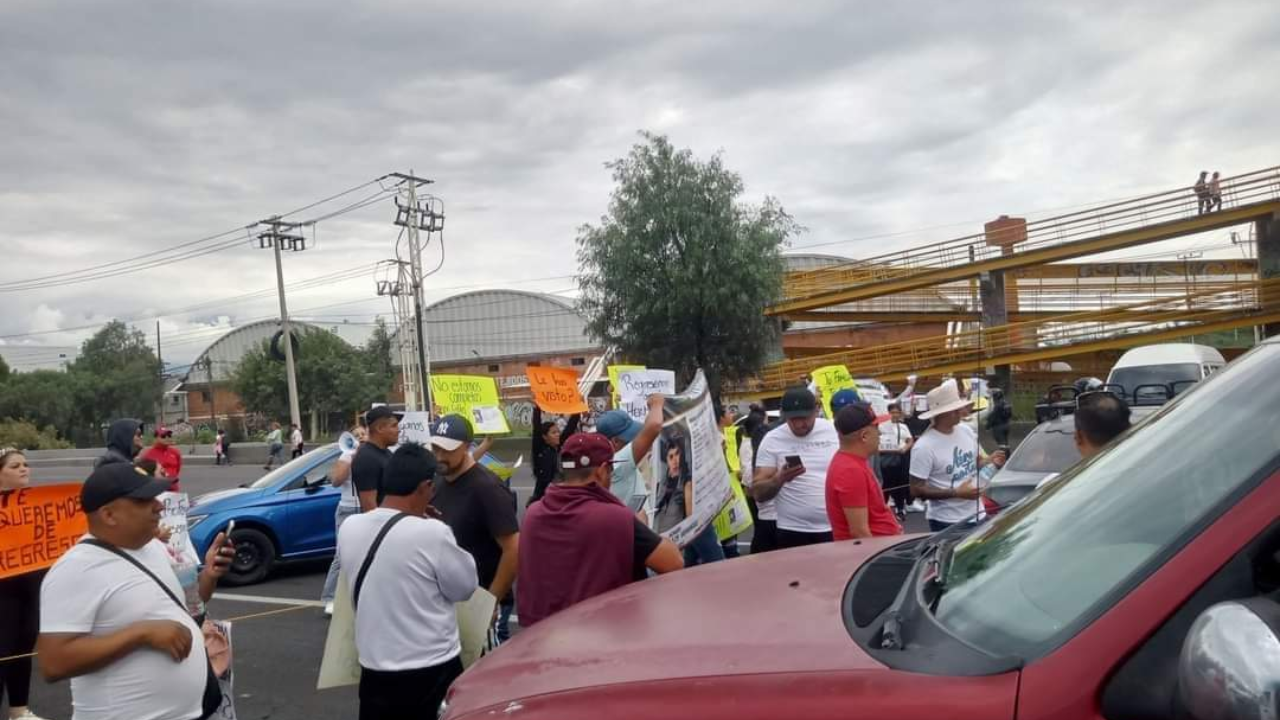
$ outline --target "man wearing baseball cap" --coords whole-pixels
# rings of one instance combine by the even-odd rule
[[[475,460],[470,447],[474,437],[469,419],[452,413],[443,417],[433,427],[431,441],[439,468],[434,484],[433,504],[453,531],[459,545],[475,558],[480,586],[489,590],[502,605],[509,604],[518,566],[519,530],[515,505],[507,488],[493,472]]]
[[[757,450],[755,475],[751,490],[756,502],[762,503],[776,499],[777,548],[786,548],[828,542],[832,539],[832,529],[826,511],[825,482],[827,470],[839,446],[839,439],[832,421],[818,417],[818,404],[814,395],[803,386],[787,389],[781,403],[781,416],[785,422],[767,434]]]
[[[664,399],[660,394],[653,394],[648,399],[648,412],[644,424],[634,421],[629,414],[622,410],[611,410],[601,415],[596,424],[597,432],[607,438],[614,450],[613,477],[611,491],[620,501],[639,512],[647,496],[647,485],[643,482],[640,464],[646,458],[662,431]]]
[[[41,632],[37,646],[42,674],[50,681],[71,678],[72,699],[77,715],[92,710],[93,717],[108,720],[134,720],[138,718],[202,719],[217,709],[222,697],[215,678],[211,681],[201,630],[183,603],[184,590],[170,563],[168,551],[156,536],[163,505],[156,498],[169,487],[167,481],[154,479],[131,463],[109,463],[96,468],[81,488],[81,505],[88,518],[89,535],[67,551],[48,572],[41,589]],[[207,603],[234,556],[234,549],[220,532],[208,550],[198,584],[200,597]]]
[[[886,535],[901,534],[901,528],[885,501],[884,494],[867,460],[878,451],[880,440],[879,424],[890,420],[889,415],[877,415],[870,404],[863,402],[853,402],[846,405],[836,414],[835,425],[840,437],[840,450],[835,455],[827,471],[825,493],[827,513],[835,541]]]
[[[611,442],[600,433],[579,433],[569,438],[560,450],[561,478],[549,487],[541,501],[528,506],[520,539],[518,608],[521,625],[527,627],[579,602],[646,577],[648,568],[659,574],[683,568],[682,555],[674,543],[657,535],[610,491],[615,454]]]
[[[384,404],[366,411],[365,418],[367,441],[362,444],[351,462],[351,480],[356,490],[361,512],[368,512],[379,506],[383,497],[381,486],[383,473],[392,456],[390,449],[399,443],[399,419],[395,412]]]

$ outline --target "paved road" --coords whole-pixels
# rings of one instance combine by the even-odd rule
[[[356,688],[315,691],[315,682],[328,624],[317,602],[329,563],[325,561],[289,564],[277,570],[269,580],[256,586],[225,589],[210,604],[210,614],[218,618],[234,618],[273,612],[277,614],[237,620],[232,630],[235,655],[235,690],[238,716],[242,720],[269,718],[276,720],[349,720],[359,714]],[[191,467],[183,475],[183,490],[192,495],[233,487],[262,476],[262,467],[237,465],[233,467]],[[38,677],[33,680],[32,707],[47,719],[58,720],[71,717],[69,683],[48,684],[41,681]],[[35,484],[82,479],[87,468],[38,467],[32,471]],[[530,470],[522,468],[513,479],[522,509],[534,483]],[[908,532],[924,532],[923,516],[915,513],[908,518]],[[296,602],[309,604],[301,609],[287,609]]]

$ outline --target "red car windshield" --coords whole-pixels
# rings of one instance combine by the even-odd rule
[[[1031,659],[1053,650],[1113,604],[1276,468],[1280,455],[1280,344],[1265,344],[1161,410],[1156,417],[1131,429],[1105,452],[1068,470],[1064,476],[969,535],[955,547],[935,617],[951,632],[985,651]]]

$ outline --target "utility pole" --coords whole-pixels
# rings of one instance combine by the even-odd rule
[[[423,410],[431,412],[433,407],[430,380],[430,360],[425,320],[423,313],[424,272],[422,265],[422,247],[419,241],[419,231],[425,230],[428,234],[442,230],[444,219],[442,203],[434,197],[419,198],[417,188],[434,181],[415,176],[411,168],[410,174],[392,173],[388,176],[400,179],[407,201],[403,203],[397,198],[397,216],[395,224],[406,228],[410,249],[410,272],[413,297],[416,337],[416,360],[420,369]]]
[[[398,337],[398,345],[406,410],[411,412],[419,410],[421,405],[421,397],[419,393],[422,383],[418,353],[421,344],[417,342],[417,333],[414,313],[410,308],[408,297],[412,292],[412,281],[410,275],[410,262],[396,259],[383,262],[396,266],[396,280],[381,280],[376,283],[377,295],[391,297],[399,330]]]
[[[299,252],[306,249],[306,241],[303,235],[288,233],[302,226],[298,223],[289,223],[281,221],[278,215],[258,223],[272,228],[258,236],[261,249],[272,248],[274,253],[280,313],[282,336],[286,366],[286,373],[291,422],[294,426],[301,428],[301,416],[297,388],[296,374],[291,331],[285,296],[281,254],[282,247],[292,252]]]
[[[160,323],[157,319],[156,326],[156,347],[158,375],[159,399],[157,407],[156,422],[156,428],[164,424],[164,367],[161,344]]]

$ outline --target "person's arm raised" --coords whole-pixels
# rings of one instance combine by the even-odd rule
[[[631,443],[634,462],[638,464],[648,455],[654,443],[660,435],[663,427],[663,419],[664,397],[658,394],[648,396],[648,413],[641,431]]]

